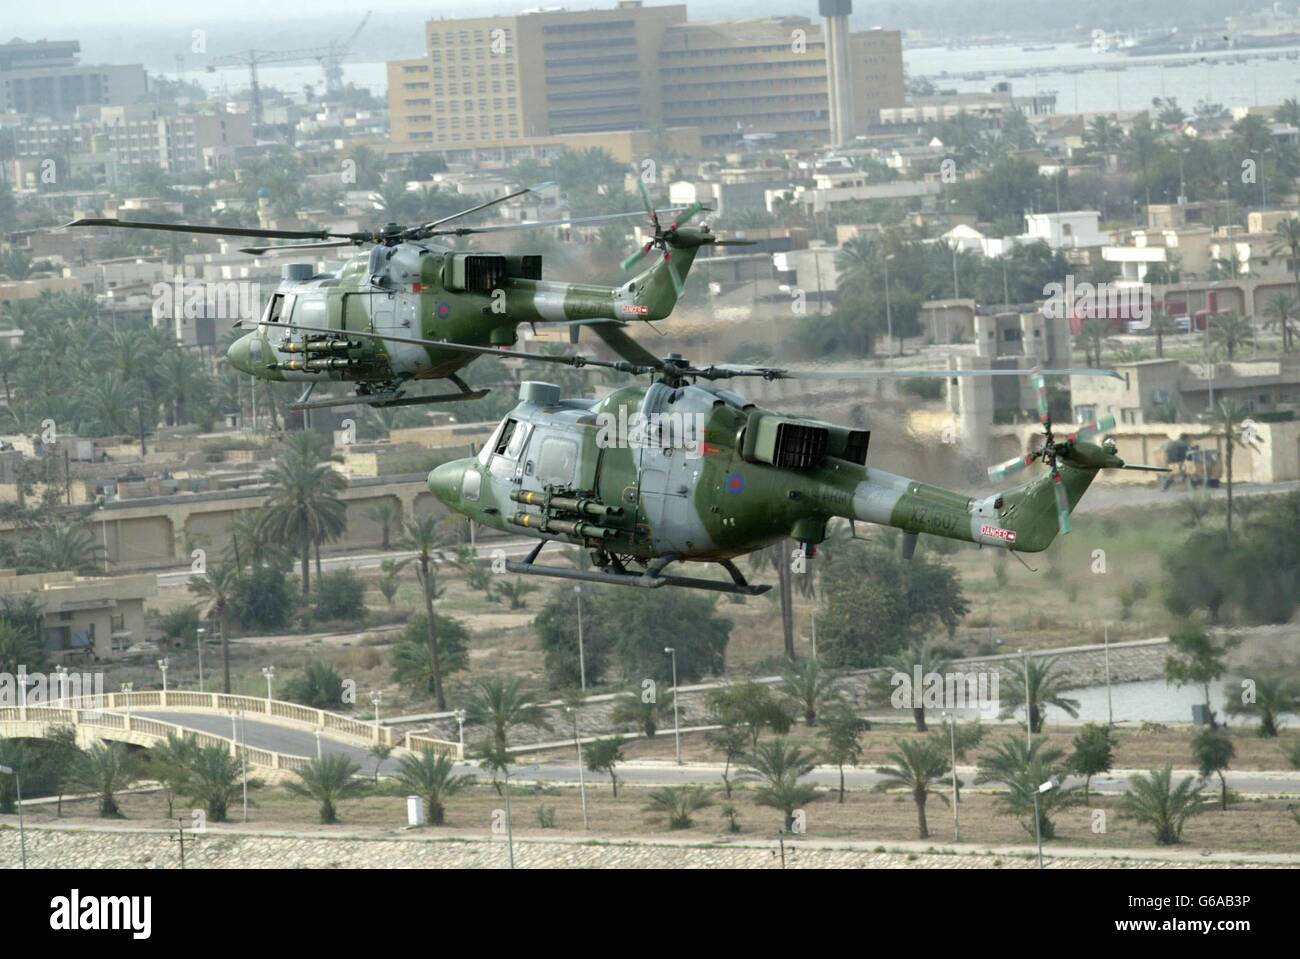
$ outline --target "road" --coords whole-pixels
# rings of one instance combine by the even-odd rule
[[[680,766],[664,761],[643,761],[622,764],[617,771],[620,781],[636,785],[719,785],[723,768],[720,764],[691,763]],[[316,751],[316,736],[311,732],[245,717],[242,736],[247,745],[291,755],[312,757]],[[1228,785],[1239,793],[1258,795],[1300,795],[1300,773],[1243,771],[1228,773]],[[162,710],[132,710],[132,715],[151,718],[230,738],[232,722],[229,716]],[[512,776],[520,782],[579,783],[577,763],[558,762],[512,766]],[[322,752],[346,754],[362,765],[365,772],[373,771],[375,761],[364,748],[321,737]],[[1113,776],[1093,778],[1092,788],[1100,793],[1115,794],[1125,791],[1128,778],[1137,771],[1118,770]],[[870,768],[845,769],[846,786],[857,789],[873,787],[885,778]],[[818,767],[805,778],[808,782],[828,787],[838,787],[839,772],[832,767]],[[975,767],[958,766],[959,775],[969,784],[975,777]],[[482,773],[476,763],[458,764],[458,772],[466,774]],[[382,774],[392,773],[398,766],[397,760],[389,758],[379,767]],[[1195,775],[1193,770],[1175,770],[1176,776]],[[586,779],[600,778],[586,771]]]
[[[392,551],[367,554],[323,557],[321,563],[322,570],[375,568],[386,560],[399,561],[416,555],[410,551],[392,550]],[[508,559],[524,555],[536,545],[537,540],[518,538],[505,539],[495,539],[475,544],[480,556],[490,556],[494,550],[501,549]],[[157,573],[158,588],[185,586],[194,574],[188,567],[182,570],[174,570]]]

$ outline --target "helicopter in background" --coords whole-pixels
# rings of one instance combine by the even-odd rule
[[[229,346],[227,357],[236,369],[263,380],[303,382],[305,389],[292,408],[303,409],[362,403],[385,407],[478,399],[489,391],[472,389],[459,375],[475,354],[442,348],[441,341],[485,347],[488,353],[516,344],[519,324],[568,324],[572,340],[583,325],[608,342],[619,340],[624,323],[662,320],[673,311],[698,250],[707,245],[749,245],[751,241],[718,238],[706,225],[686,225],[708,208],[700,204],[656,210],[643,182],[637,181],[652,231],[648,240],[621,263],[628,272],[655,249],[662,254],[658,261],[617,287],[543,280],[541,256],[454,250],[437,242],[439,238],[624,220],[641,212],[476,227],[456,225],[455,221],[520,196],[545,190],[551,183],[520,189],[451,215],[413,227],[389,223],[378,231],[277,230],[95,218],[72,220],[69,227],[107,227],[311,242],[243,247],[248,254],[370,246],[333,273],[316,274],[311,264],[288,264],[256,327]],[[320,382],[356,382],[355,396],[310,401],[311,393]],[[457,391],[432,395],[405,395],[403,389],[411,380],[446,379]],[[661,216],[678,216],[666,224]]]

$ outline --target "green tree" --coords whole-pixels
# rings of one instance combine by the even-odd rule
[[[411,519],[405,525],[398,547],[416,554],[399,562],[398,567],[414,566],[422,590],[425,612],[426,644],[429,660],[429,672],[432,679],[434,699],[438,711],[446,711],[446,706],[438,634],[438,618],[434,612],[433,605],[439,591],[436,581],[435,563],[444,558],[442,554],[451,541],[434,514],[427,514]]]
[[[231,563],[219,560],[209,563],[201,577],[191,577],[188,583],[189,591],[204,600],[206,605],[206,617],[218,621],[220,630],[223,670],[223,692],[230,695],[231,687],[229,644],[231,601],[240,576],[238,568]]]
[[[343,700],[344,680],[340,673],[331,665],[318,659],[306,663],[303,673],[290,677],[284,685],[282,694],[287,701],[298,703],[315,709],[336,710],[346,708]]]
[[[705,737],[708,745],[724,756],[724,767],[721,776],[723,782],[725,797],[731,800],[734,781],[731,776],[731,771],[747,754],[751,747],[750,737],[745,727],[736,722],[734,718],[715,715],[711,715],[710,724],[719,727],[706,732]]]
[[[315,608],[316,616],[322,620],[356,622],[366,619],[367,610],[364,599],[365,585],[355,571],[346,568],[324,574],[319,580]]]
[[[1225,773],[1235,755],[1235,747],[1227,731],[1208,727],[1199,731],[1193,738],[1191,746],[1192,754],[1202,780],[1208,780],[1213,774],[1220,778],[1222,809],[1226,811],[1228,804],[1228,792]]]
[[[408,622],[392,651],[393,681],[420,696],[432,696],[435,691],[433,663],[428,650],[428,630],[423,613]],[[443,676],[462,671],[468,666],[469,632],[462,623],[448,616],[435,612],[439,667]]]
[[[896,739],[893,748],[885,757],[892,765],[877,767],[876,772],[885,777],[873,788],[883,792],[892,788],[903,788],[909,791],[917,810],[919,839],[927,839],[929,835],[926,813],[926,803],[936,785],[941,785],[945,777],[952,772],[948,753],[942,750],[932,740]],[[949,802],[942,793],[934,793],[942,802]]]
[[[1013,715],[1014,711],[1028,704],[1027,716],[1032,733],[1041,733],[1044,720],[1044,706],[1054,706],[1076,719],[1080,702],[1064,695],[1073,686],[1059,666],[1059,657],[1027,657],[1019,668],[1011,667],[1011,673],[1002,680],[1001,691],[1002,713],[1004,717]]]
[[[1112,770],[1114,760],[1111,727],[1087,722],[1072,740],[1073,751],[1067,762],[1071,771],[1084,777],[1083,797],[1085,802],[1089,800],[1090,784],[1092,777]]]
[[[313,759],[303,768],[294,771],[300,780],[287,782],[285,787],[293,794],[312,799],[319,804],[320,823],[328,825],[338,823],[337,805],[340,801],[358,796],[365,792],[368,784],[364,780],[356,778],[361,769],[357,762],[344,753],[326,753],[320,757]]]
[[[819,749],[820,756],[839,769],[838,802],[842,804],[845,798],[845,784],[844,767],[856,765],[862,760],[863,748],[860,737],[862,732],[868,727],[867,722],[859,717],[850,705],[841,702],[834,705],[823,714],[821,725],[817,736],[825,742]]]
[[[1166,765],[1163,770],[1153,770],[1146,774],[1138,774],[1131,778],[1128,790],[1120,800],[1121,815],[1153,828],[1157,844],[1162,845],[1179,844],[1186,820],[1202,811],[1203,807],[1193,776],[1185,777],[1176,787],[1172,785],[1172,765]]]
[[[70,781],[77,789],[97,795],[100,816],[106,818],[122,818],[116,794],[129,787],[138,776],[138,763],[122,743],[95,743],[79,754],[70,771]]]
[[[819,709],[838,700],[839,677],[834,673],[821,668],[816,659],[806,659],[800,662],[788,663],[781,674],[780,691],[793,708],[801,711],[808,726],[816,726]]]
[[[1049,745],[1045,738],[1038,737],[1030,745],[1021,736],[1013,735],[994,745],[990,752],[981,757],[977,769],[976,784],[1001,783],[1007,791],[994,802],[997,808],[1015,817],[1031,836],[1036,834],[1034,814],[1037,809],[1037,834],[1049,840],[1056,835],[1051,815],[1057,810],[1075,804],[1078,800],[1077,790],[1059,785],[1045,792],[1039,789],[1044,783],[1062,778],[1068,771],[1064,761],[1064,751]]]
[[[173,818],[175,799],[183,794],[198,748],[197,739],[191,734],[181,734],[169,732],[166,739],[150,749],[147,755],[148,777],[155,780],[161,785],[168,807],[167,818]]]
[[[661,694],[656,688],[653,696],[647,696],[644,690],[634,690],[622,693],[615,700],[609,719],[616,725],[634,725],[641,729],[647,739],[653,739],[661,723],[672,714],[674,695],[670,689]]]
[[[219,743],[197,746],[189,757],[188,772],[180,782],[179,793],[204,806],[209,821],[218,823],[227,821],[228,808],[240,795],[243,787],[242,764],[229,747]]]
[[[1234,453],[1238,447],[1249,451],[1256,448],[1257,444],[1243,429],[1243,423],[1249,418],[1249,412],[1245,405],[1234,400],[1222,399],[1215,404],[1212,417],[1215,428],[1224,439],[1224,480],[1227,491],[1226,530],[1229,547],[1232,545],[1234,510]]]
[[[549,729],[549,725],[540,707],[527,698],[520,678],[491,676],[479,680],[475,683],[465,706],[466,722],[488,728],[493,746],[500,752],[507,752],[509,745],[509,733],[512,728],[523,725]]]
[[[17,552],[18,573],[30,573],[54,571],[68,571],[85,575],[99,573],[104,549],[85,524],[77,521],[50,520],[35,527],[19,544]]]
[[[908,648],[889,655],[881,663],[884,671],[874,680],[875,692],[882,702],[892,702],[897,694],[908,693],[907,700],[911,707],[917,731],[927,732],[926,711],[916,683],[917,669],[922,679],[932,674],[942,676],[952,668],[951,660],[942,655],[929,644],[924,642],[916,642]],[[897,678],[901,676],[906,678],[905,683]]]
[[[715,804],[709,790],[700,784],[695,786],[664,787],[650,791],[647,795],[648,802],[645,811],[666,819],[671,830],[688,829],[694,824],[692,815]]]
[[[1240,644],[1239,637],[1230,637],[1217,644],[1202,626],[1191,621],[1184,621],[1169,633],[1170,652],[1166,658],[1164,670],[1166,681],[1180,688],[1185,685],[1199,685],[1202,689],[1206,710],[1210,720],[1210,729],[1217,728],[1211,707],[1210,684],[1222,678],[1226,669],[1224,658],[1228,651]]]
[[[762,780],[762,785],[755,790],[753,800],[756,805],[781,810],[783,829],[789,831],[793,830],[795,810],[824,797],[813,785],[798,782],[801,778],[811,772],[815,765],[815,755],[789,743],[783,738],[778,737],[757,745],[749,757],[745,776]]]
[[[430,751],[401,757],[394,779],[407,792],[421,796],[424,801],[426,822],[435,826],[444,825],[447,801],[467,788],[474,780],[473,775],[454,775],[455,762],[448,754],[436,755]]]
[[[779,736],[784,736],[793,725],[793,718],[788,706],[773,691],[769,685],[750,680],[714,689],[707,694],[706,699],[711,714],[718,718],[719,722],[745,728],[750,740],[750,752],[757,752],[759,736],[764,729],[770,729]]]
[[[585,753],[585,760],[588,769],[595,773],[606,773],[610,776],[613,796],[617,798],[618,781],[616,777],[616,766],[625,760],[622,739],[617,737],[600,738],[589,744]]]
[[[346,509],[339,495],[346,486],[346,480],[328,463],[319,461],[319,451],[306,439],[292,446],[263,474],[272,491],[264,506],[263,531],[270,539],[297,544],[304,599],[310,595],[310,567],[312,545],[340,536],[346,526]]]
[[[1253,334],[1252,324],[1244,317],[1234,313],[1226,313],[1213,316],[1210,321],[1208,335],[1211,343],[1224,349],[1230,362],[1234,359],[1237,349],[1244,343],[1249,341]]]
[[[1300,694],[1294,681],[1276,674],[1266,674],[1253,679],[1248,690],[1244,688],[1239,698],[1229,698],[1226,707],[1227,714],[1248,716],[1259,719],[1259,736],[1269,738],[1278,736],[1282,715],[1294,713],[1300,710]]]

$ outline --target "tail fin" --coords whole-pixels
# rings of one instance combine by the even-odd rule
[[[670,314],[684,291],[686,280],[699,247],[712,244],[717,240],[709,231],[698,228],[680,227],[667,236],[665,254],[653,265],[634,277],[635,291],[632,302],[645,310],[638,318],[650,321],[662,319]]]

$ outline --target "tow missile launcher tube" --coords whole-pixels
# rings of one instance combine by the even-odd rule
[[[583,538],[602,539],[616,536],[619,531],[578,520],[566,520],[519,511],[510,519],[514,525],[537,530],[544,533],[560,533]]]
[[[593,499],[582,497],[573,497],[533,491],[516,490],[510,491],[510,497],[513,501],[526,505],[538,506],[547,511],[553,510],[595,516],[604,516],[617,517],[623,514],[623,507],[603,504]]]

